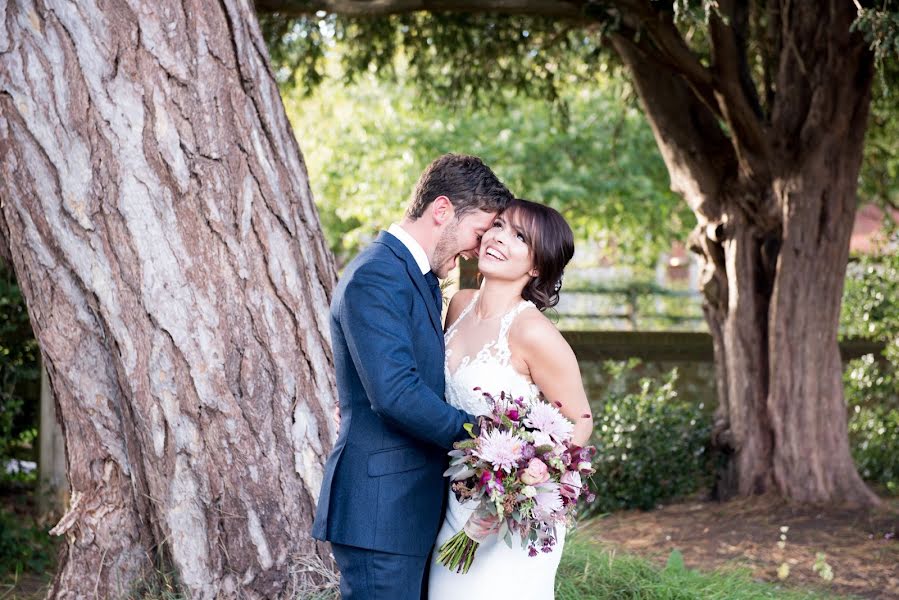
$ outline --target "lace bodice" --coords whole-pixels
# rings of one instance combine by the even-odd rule
[[[477,291],[469,303],[445,334],[446,357],[445,362],[446,398],[451,405],[474,415],[484,415],[491,409],[483,395],[485,391],[497,395],[503,391],[530,399],[539,395],[539,389],[530,379],[516,370],[511,363],[511,352],[508,341],[509,330],[516,316],[526,309],[536,307],[532,302],[524,300],[502,316],[495,336],[487,334],[485,343],[475,355],[456,356],[460,346],[452,343],[478,299]]]

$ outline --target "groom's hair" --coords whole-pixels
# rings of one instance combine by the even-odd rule
[[[488,212],[501,212],[513,198],[512,194],[493,172],[479,157],[455,154],[446,154],[433,161],[421,175],[416,185],[405,215],[412,220],[420,218],[429,204],[441,195],[449,197],[455,211],[455,219],[459,219],[467,213],[478,209]]]

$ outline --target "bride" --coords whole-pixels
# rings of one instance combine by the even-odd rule
[[[514,397],[541,398],[559,406],[562,413],[574,423],[573,443],[584,446],[592,433],[593,421],[574,352],[542,311],[557,304],[563,269],[574,254],[573,232],[558,211],[540,204],[517,198],[495,220],[491,229],[482,236],[477,265],[484,279],[479,290],[461,290],[453,296],[448,309],[445,333],[446,350],[445,369],[447,402],[477,416],[490,410],[481,390],[493,393],[510,392]],[[429,569],[428,594],[429,600],[511,597],[517,599],[545,600],[554,598],[554,580],[564,544],[565,530],[556,531],[557,541],[551,552],[530,556],[515,538],[511,549],[493,533],[481,543],[471,567],[466,574],[457,573],[436,562],[436,550]],[[474,509],[458,502],[450,490],[446,515],[434,546],[439,547],[462,528]]]

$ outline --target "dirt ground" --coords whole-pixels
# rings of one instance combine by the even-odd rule
[[[582,532],[623,553],[639,555],[664,564],[673,549],[681,550],[687,568],[709,571],[721,567],[748,568],[757,580],[778,581],[778,569],[785,563],[791,566],[785,584],[874,599],[899,599],[899,498],[884,500],[883,506],[873,511],[821,509],[791,506],[778,499],[760,497],[723,503],[695,500],[665,506],[651,512],[625,511],[590,521],[581,527]],[[27,575],[14,582],[7,576],[0,579],[0,600],[35,600],[44,596],[50,577],[48,573],[43,575]],[[832,582],[826,582],[813,569],[817,553],[823,553],[833,573]],[[787,528],[783,548],[779,547],[782,526]]]
[[[778,499],[760,497],[723,503],[703,501],[690,501],[666,506],[649,512],[635,511],[618,512],[585,525],[582,531],[623,553],[641,555],[664,565],[672,550],[677,549],[683,554],[685,566],[705,571],[723,567],[749,568],[755,580],[779,581],[778,570],[784,571],[783,563],[789,564],[789,572],[783,583],[872,599],[899,599],[899,498],[884,500],[883,506],[871,511],[794,507]],[[818,553],[825,553],[824,561],[831,569],[834,578],[828,583],[813,568]]]

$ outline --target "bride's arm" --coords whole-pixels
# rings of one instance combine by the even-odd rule
[[[587,443],[593,431],[592,413],[584,388],[576,357],[568,343],[552,323],[543,315],[535,311],[525,311],[516,319],[510,332],[510,350],[527,364],[531,378],[549,402],[554,403],[565,416],[574,423],[573,442],[581,446]]]

